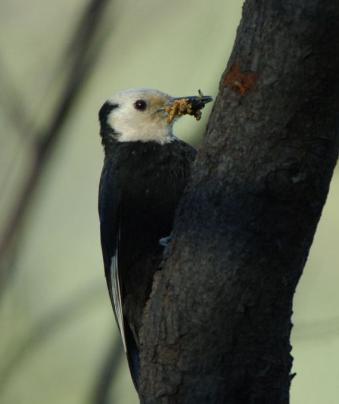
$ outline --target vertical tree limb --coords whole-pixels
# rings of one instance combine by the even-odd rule
[[[193,170],[193,178],[184,196],[176,218],[172,245],[162,270],[156,275],[151,297],[145,311],[142,336],[141,371],[141,402],[146,403],[229,403],[288,403],[292,361],[290,341],[292,302],[296,286],[303,269],[328,190],[331,177],[338,155],[339,81],[339,4],[330,0],[287,0],[283,2],[274,0],[246,0],[231,59],[220,82],[219,92],[209,123],[206,136]]]

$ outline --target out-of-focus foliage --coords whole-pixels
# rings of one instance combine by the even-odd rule
[[[97,111],[104,100],[117,90],[132,87],[153,87],[174,95],[194,95],[200,87],[207,94],[216,95],[218,81],[232,47],[241,12],[241,0],[207,2],[198,0],[164,2],[156,0],[112,0],[107,6],[95,44],[102,49],[65,127],[63,136],[42,176],[42,181],[35,195],[18,249],[10,268],[11,276],[1,290],[0,303],[1,342],[0,347],[0,403],[5,404],[104,403],[98,399],[104,364],[111,350],[112,342],[118,338],[104,280],[98,232],[97,203],[97,189],[103,155],[98,134]],[[0,232],[4,229],[34,156],[34,138],[35,129],[48,125],[64,84],[73,50],[69,52],[69,41],[88,1],[2,0],[0,8],[0,182]],[[339,299],[337,291],[338,276],[339,188],[338,175],[333,179],[331,190],[303,278],[297,291],[293,335],[296,378],[293,383],[292,402],[296,404],[335,404],[339,395],[339,367],[337,358],[339,351]],[[110,402],[131,404],[137,402],[124,359],[115,355],[118,367],[109,390]],[[179,136],[198,144],[209,110],[208,106],[201,123],[185,117],[175,130]]]

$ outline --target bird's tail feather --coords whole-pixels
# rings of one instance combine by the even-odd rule
[[[130,371],[133,382],[138,393],[139,387],[140,365],[140,360],[139,351],[133,334],[129,326],[125,323],[125,333],[127,349],[127,358]]]

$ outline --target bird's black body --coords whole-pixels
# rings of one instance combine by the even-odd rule
[[[151,291],[154,273],[159,269],[163,254],[163,240],[171,234],[176,209],[190,175],[191,166],[195,156],[195,151],[192,147],[176,138],[172,132],[174,121],[184,114],[190,114],[200,118],[200,110],[213,98],[206,96],[172,97],[157,90],[147,89],[130,89],[117,93],[103,104],[99,112],[100,133],[105,151],[105,159],[101,177],[99,195],[99,207],[101,240],[107,284],[115,316],[119,327],[135,387],[138,391],[140,342],[139,336],[144,308]]]
[[[123,325],[128,359],[134,383],[138,385],[138,357],[139,335],[143,310],[151,289],[154,272],[158,269],[162,258],[163,248],[159,243],[160,239],[171,234],[175,211],[188,179],[195,152],[193,148],[180,140],[174,139],[170,142],[162,144],[152,141],[119,142],[109,135],[102,126],[102,135],[105,148],[105,159],[101,177],[99,195],[99,210],[101,229],[101,238],[106,278],[116,316],[117,310],[113,294],[118,282],[120,286]],[[118,274],[118,279],[112,280],[112,257],[115,257]]]

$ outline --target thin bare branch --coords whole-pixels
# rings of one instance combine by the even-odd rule
[[[32,118],[28,112],[26,107],[20,94],[15,84],[15,81],[12,77],[1,55],[0,56],[0,85],[1,89],[0,94],[0,104],[3,110],[13,126],[16,130],[22,137],[27,138],[30,132],[31,132]]]
[[[65,303],[49,311],[46,316],[41,319],[36,325],[34,325],[32,330],[20,345],[12,352],[8,361],[3,357],[0,376],[0,390],[2,390],[18,368],[23,362],[33,354],[35,350],[50,338],[56,335],[56,333],[61,331],[72,322],[79,318],[83,311],[88,314],[88,307],[94,303],[98,296],[99,286],[91,284],[88,288],[79,292]]]
[[[7,256],[10,252],[14,245],[18,240],[18,236],[28,212],[31,206],[33,198],[50,159],[54,151],[54,146],[62,139],[63,129],[93,69],[98,58],[99,53],[103,47],[102,43],[98,44],[95,40],[97,34],[102,27],[100,23],[103,18],[105,9],[110,0],[91,0],[86,9],[82,18],[78,24],[82,26],[86,21],[86,26],[76,28],[71,43],[75,43],[78,38],[78,46],[73,48],[75,55],[71,64],[70,72],[63,92],[47,128],[33,138],[40,139],[36,144],[35,157],[25,183],[17,199],[18,203],[14,207],[11,213],[6,227],[0,241],[1,283],[4,284],[5,278],[8,273],[8,266],[4,265]],[[78,37],[80,30],[82,35]]]

